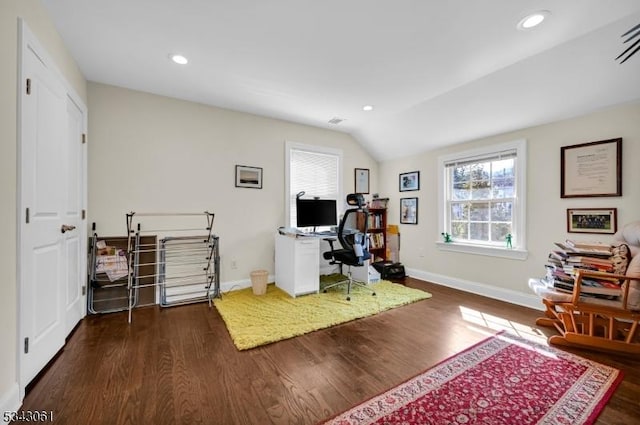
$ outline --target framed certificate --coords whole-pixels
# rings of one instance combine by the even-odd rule
[[[582,197],[595,197],[622,196],[622,138],[614,139],[561,147],[561,198]]]
[[[364,194],[369,194],[370,191],[369,186],[369,169],[355,168],[355,193]]]

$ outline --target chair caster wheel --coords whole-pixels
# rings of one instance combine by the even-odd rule
[[[346,300],[349,301],[350,301],[350,297],[347,297]]]
[[[323,293],[327,293],[327,292],[326,288],[324,291],[323,289]]]
[[[375,291],[372,295],[372,296],[376,296],[376,295]]]

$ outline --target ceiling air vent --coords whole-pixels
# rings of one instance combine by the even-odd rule
[[[346,119],[343,119],[338,117],[334,117],[328,121],[328,123],[336,125],[339,124],[345,120]]]

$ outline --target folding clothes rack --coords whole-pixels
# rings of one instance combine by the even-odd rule
[[[118,252],[108,254],[101,252],[100,244],[124,250],[123,239],[99,237],[96,231],[96,226],[93,222],[93,233],[89,243],[89,281],[87,297],[87,306],[89,313],[93,314],[114,312],[126,310],[130,302],[128,298],[127,288],[128,282],[128,273],[126,269],[126,257],[123,257],[125,268],[124,274],[119,270],[118,257]],[[139,300],[135,299],[132,303],[137,304]]]
[[[128,239],[127,246],[128,263],[131,268],[128,279],[128,322],[132,321],[132,311],[140,289],[151,286],[159,287],[159,304],[164,307],[206,301],[211,305],[212,298],[220,296],[220,273],[219,238],[212,233],[214,214],[205,211],[204,213],[139,213],[131,212],[126,214]],[[158,243],[144,243],[142,239],[149,232],[158,236]],[[154,273],[141,275],[141,268],[153,266]],[[150,262],[142,262],[141,256],[153,254],[154,261]],[[142,227],[143,221],[152,228]],[[202,226],[202,219],[206,219],[206,227]]]
[[[96,230],[96,222],[92,224],[92,235],[89,239],[87,309],[90,314],[98,314],[124,311],[128,309],[130,304],[136,307],[156,304],[155,288],[150,287],[140,292],[134,292],[134,299],[130,300],[128,290],[128,277],[130,270],[127,255],[127,236],[99,236]],[[141,238],[141,242],[151,244],[156,242],[156,236],[145,236]],[[142,256],[141,261],[146,262],[155,257],[148,254]],[[153,267],[142,268],[141,273],[148,273]]]

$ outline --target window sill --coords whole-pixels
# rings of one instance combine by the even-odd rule
[[[526,260],[528,256],[528,251],[519,249],[512,249],[466,244],[454,242],[448,243],[437,241],[436,244],[438,249],[442,251],[446,251],[463,253],[496,257],[518,260]]]

